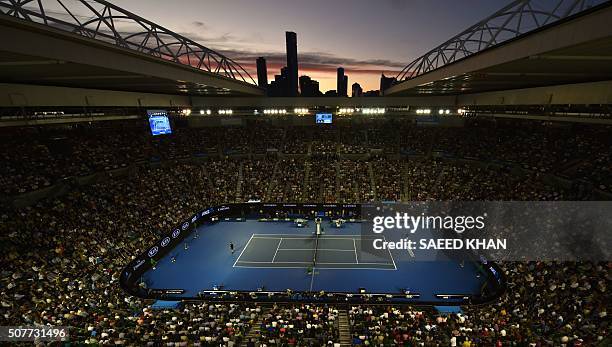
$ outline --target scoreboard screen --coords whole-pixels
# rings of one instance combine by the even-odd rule
[[[151,132],[153,136],[169,134],[173,133],[172,132],[170,122],[166,111],[160,110],[148,110],[147,114],[149,117],[149,123]]]
[[[331,124],[332,122],[332,114],[330,113],[317,113],[316,116],[316,123],[319,124]]]

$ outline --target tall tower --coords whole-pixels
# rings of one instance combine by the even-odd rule
[[[396,81],[397,80],[393,77],[386,77],[383,72],[383,74],[381,74],[380,85],[380,91],[381,95],[383,95],[385,90],[392,86]]]
[[[259,87],[267,89],[268,85],[267,67],[265,58],[264,57],[260,57],[256,59],[258,83]]]
[[[348,80],[344,74],[344,68],[340,67],[337,70],[337,95],[340,97],[347,96],[347,88]]]
[[[297,47],[297,37],[295,32],[286,32],[286,49],[287,59],[288,77],[288,83],[287,96],[298,96],[298,70]]]
[[[352,86],[352,97],[361,97],[363,93],[362,87],[361,87],[359,83],[354,83]]]

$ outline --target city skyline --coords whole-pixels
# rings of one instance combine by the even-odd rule
[[[466,0],[459,2],[451,0],[421,1],[384,0],[376,2],[361,0],[341,0],[330,2],[321,0],[303,1],[264,0],[256,1],[241,0],[209,1],[183,0],[178,8],[175,3],[158,0],[114,0],[113,3],[181,34],[223,54],[238,62],[257,80],[256,61],[259,56],[266,58],[268,82],[287,64],[286,56],[285,31],[295,31],[299,39],[298,50],[299,76],[307,75],[318,81],[322,92],[337,89],[337,67],[343,67],[351,82],[357,82],[366,90],[379,90],[381,72],[393,77],[408,63],[422,54],[507,4],[510,0]],[[435,13],[437,20],[431,21],[431,13]]]

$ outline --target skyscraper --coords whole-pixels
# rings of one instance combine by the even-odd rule
[[[275,79],[270,84],[268,90],[268,95],[277,97],[282,96],[287,96],[288,84],[288,67],[282,67],[280,75],[275,75]]]
[[[287,92],[287,96],[298,96],[298,70],[297,47],[297,37],[295,32],[286,32],[286,43],[287,65],[288,73],[287,77],[288,87]]]
[[[361,97],[363,92],[362,88],[359,83],[354,83],[352,86],[352,97]]]
[[[383,72],[383,74],[381,74],[380,85],[380,93],[381,95],[384,94],[384,90],[385,90],[392,86],[393,84],[396,80],[394,77],[386,77]]]
[[[268,85],[268,81],[267,70],[266,61],[264,57],[258,57],[256,61],[257,69],[257,73],[258,83],[259,87],[267,89]]]
[[[258,57],[260,58],[257,58],[257,83],[260,87],[265,88],[269,87],[268,86],[268,68],[266,65],[266,58],[262,57]]]
[[[322,94],[319,89],[319,82],[311,79],[309,76],[300,76],[299,79],[300,88],[300,92],[301,96],[306,97],[308,97],[321,96]]]
[[[344,68],[340,67],[337,70],[337,95],[340,96],[347,96],[347,88],[348,80],[346,76],[344,74]]]

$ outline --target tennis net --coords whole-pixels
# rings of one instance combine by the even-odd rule
[[[319,241],[319,237],[318,233],[315,233],[315,243],[313,257],[313,267],[316,266],[317,259],[318,245]]]

